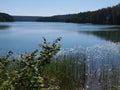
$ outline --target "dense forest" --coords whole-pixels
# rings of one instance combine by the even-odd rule
[[[81,23],[86,23],[101,24],[113,24],[120,25],[120,4],[117,5],[112,7],[109,7],[101,9],[95,11],[91,11],[83,12],[77,14],[61,15],[54,16],[50,17],[41,17],[36,21],[49,22],[66,22]]]
[[[46,22],[65,22],[80,23],[85,23],[100,24],[107,24],[120,25],[120,4],[117,5],[112,7],[103,8],[95,11],[92,11],[82,12],[75,14],[59,15],[48,17],[41,17],[25,16],[11,16],[7,14],[3,13],[0,13],[0,22],[4,22],[8,21],[6,22],[13,21],[31,21]]]
[[[5,13],[0,13],[0,22],[9,22],[13,21],[13,17]]]

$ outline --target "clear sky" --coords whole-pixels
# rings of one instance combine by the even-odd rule
[[[24,15],[33,16],[48,16],[55,15],[68,14],[77,13],[85,11],[91,11],[103,8],[110,6],[116,5],[116,4],[120,3],[120,0],[0,0],[0,12],[9,13],[7,14],[15,15],[19,15],[26,16]]]

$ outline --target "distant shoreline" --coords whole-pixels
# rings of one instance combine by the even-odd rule
[[[32,21],[37,22],[59,22],[74,23],[87,23],[94,24],[109,25],[120,25],[120,4],[117,5],[112,7],[103,8],[95,11],[89,11],[76,14],[59,15],[45,17],[43,16],[13,16],[6,14],[0,13],[0,21],[2,22],[17,21],[21,21],[28,22]]]

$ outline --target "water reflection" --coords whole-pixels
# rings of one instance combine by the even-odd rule
[[[120,31],[88,31],[86,32],[81,32],[83,33],[93,35],[98,37],[107,41],[118,42],[120,42]]]
[[[109,43],[120,42],[120,37],[119,39],[120,33],[120,26],[102,25],[96,25],[80,24],[64,23],[60,23],[38,22],[15,22],[11,23],[0,23],[0,40],[1,44],[0,45],[0,49],[2,49],[2,51],[0,50],[1,53],[4,53],[5,51],[12,50],[17,53],[23,53],[27,51],[32,51],[37,48],[38,44],[42,42],[41,37],[43,36],[47,38],[49,42],[60,36],[63,38],[62,41],[62,48],[70,48],[82,46],[85,47],[91,47],[97,45],[104,45]]]
[[[0,30],[6,30],[4,29],[11,27],[8,25],[0,25]]]
[[[120,36],[119,38],[120,34],[120,26],[103,26],[105,27],[101,27],[97,30],[93,30],[89,31],[90,30],[86,31],[79,31],[79,33],[82,33],[87,35],[91,35],[99,38],[103,40],[110,41],[116,43],[116,42],[120,42]]]
[[[110,26],[102,28],[104,30],[115,30],[113,31],[117,30],[120,30],[120,26]]]

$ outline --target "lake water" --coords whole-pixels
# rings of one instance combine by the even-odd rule
[[[20,54],[26,52],[30,52],[38,48],[39,48],[39,43],[42,43],[42,36],[46,37],[47,40],[51,42],[52,41],[58,37],[62,37],[62,39],[60,43],[62,44],[62,50],[60,51],[60,55],[65,54],[66,56],[68,53],[71,57],[73,54],[74,58],[76,55],[78,60],[84,60],[86,66],[86,70],[85,72],[86,76],[85,83],[85,90],[112,90],[113,87],[118,88],[120,87],[120,36],[120,26],[116,25],[102,25],[84,24],[64,23],[59,23],[39,22],[14,22],[10,23],[0,23],[0,55],[4,55],[10,50],[14,51],[15,54]],[[75,70],[76,80],[79,80],[80,78],[81,73],[83,75],[82,71],[80,71],[81,62],[80,62]],[[118,90],[120,89],[116,89],[114,90]]]
[[[34,49],[38,48],[39,43],[42,43],[42,38],[43,36],[47,38],[49,40],[47,41],[52,41],[56,38],[58,37],[62,37],[61,44],[62,42],[62,48],[65,49],[81,47],[89,47],[99,45],[103,45],[117,43],[120,41],[120,26],[110,25],[101,25],[83,24],[65,23],[58,23],[40,22],[11,22],[9,23],[0,23],[0,53],[3,54],[10,50],[14,51],[16,53],[20,53],[33,51]]]

